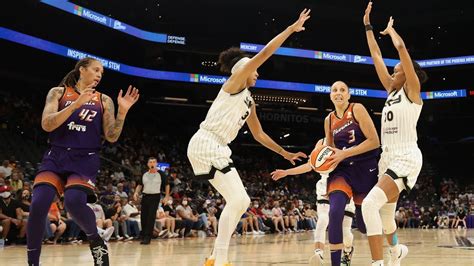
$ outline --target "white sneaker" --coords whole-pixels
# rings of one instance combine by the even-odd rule
[[[165,229],[161,231],[160,232],[158,236],[158,237],[163,238],[165,238],[168,232],[168,231],[169,230]]]
[[[101,236],[105,242],[109,241],[111,237],[114,232],[114,227],[112,227],[114,226],[110,227],[104,230],[103,234],[101,234]]]
[[[257,232],[261,235],[264,235],[266,233],[264,232],[260,230],[260,231]]]
[[[251,231],[252,235],[256,235],[260,234],[256,231],[252,231],[252,233]]]
[[[310,265],[319,266],[320,266],[324,265],[323,252],[323,250],[317,249],[315,249],[314,252],[313,256],[310,257],[309,262]]]
[[[401,244],[397,244],[398,247],[391,248],[389,249],[390,253],[390,258],[388,262],[388,266],[400,266],[401,260],[406,257],[408,253],[408,249],[407,246]]]

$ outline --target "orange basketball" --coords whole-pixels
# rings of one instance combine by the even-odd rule
[[[321,174],[328,174],[334,170],[335,166],[334,166],[330,168],[330,162],[327,161],[327,158],[331,156],[334,152],[334,151],[330,149],[330,147],[326,145],[322,145],[312,151],[310,155],[310,163],[313,169],[317,172]]]

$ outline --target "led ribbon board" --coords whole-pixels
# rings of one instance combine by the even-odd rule
[[[69,13],[83,18],[93,22],[113,29],[138,38],[149,41],[160,43],[169,43],[180,44],[184,45],[186,41],[185,37],[168,35],[163,33],[156,33],[142,30],[117,20],[104,15],[85,8],[81,6],[74,4],[64,0],[41,0],[40,2],[51,6]]]
[[[160,80],[221,85],[227,80],[226,76],[163,71],[148,69],[131,66],[71,48],[21,33],[2,27],[0,27],[0,39],[6,40],[65,57],[71,58],[77,60],[87,57],[91,57],[95,58],[101,62],[105,68],[125,74],[145,78]],[[329,94],[331,86],[327,85],[269,80],[258,80],[255,87],[260,88],[305,92]],[[454,98],[466,97],[466,90],[447,90],[445,91],[423,92],[421,98],[426,99]],[[376,98],[386,98],[387,94],[386,91],[363,88],[350,88],[352,96],[358,96]]]
[[[370,56],[366,56],[347,54],[330,52],[311,50],[281,47],[274,53],[278,55],[302,58],[308,58],[318,60],[324,60],[328,61],[361,64],[373,65],[373,61]],[[464,56],[447,58],[416,60],[422,68],[438,67],[442,67],[455,65],[474,64],[474,54],[469,56]],[[263,49],[264,45],[249,43],[240,43],[240,49],[247,52],[257,53]],[[393,67],[400,61],[395,59],[383,59],[386,65],[386,66]]]

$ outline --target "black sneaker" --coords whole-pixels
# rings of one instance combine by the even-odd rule
[[[109,258],[107,246],[102,238],[90,242],[90,248],[94,261],[94,266],[109,266]]]
[[[341,258],[341,265],[348,266],[352,265],[351,264],[351,259],[354,251],[354,247],[351,247],[351,248],[350,252],[345,252],[347,251],[343,250],[343,254]]]
[[[147,236],[146,236],[144,237],[143,238],[143,239],[140,243],[140,244],[145,245],[146,245],[150,244],[151,240],[151,237]]]

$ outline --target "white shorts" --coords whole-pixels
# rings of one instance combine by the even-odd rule
[[[394,149],[390,149],[390,147],[383,147],[383,151],[378,165],[379,167],[379,178],[384,174],[388,174],[395,179],[402,179],[403,182],[395,180],[400,192],[404,189],[410,191],[414,186],[422,167],[423,158],[420,149],[416,146],[407,147]]]
[[[213,168],[217,170],[222,170],[228,168],[232,165],[233,162],[230,157],[232,153],[231,149],[215,135],[200,128],[193,136],[188,144],[187,155],[192,167],[193,171],[196,176],[204,176],[208,175],[212,172]],[[213,176],[209,176],[208,178],[213,178]]]
[[[317,200],[327,199],[327,176],[322,176],[320,180],[316,183],[316,190]]]

